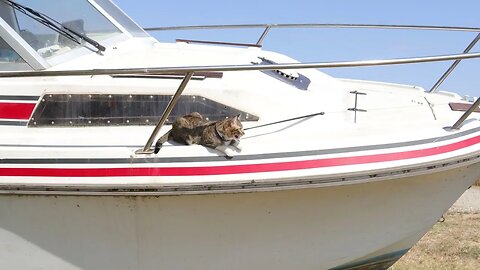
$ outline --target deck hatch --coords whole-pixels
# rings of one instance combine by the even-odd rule
[[[31,118],[28,124],[29,127],[105,126],[148,125],[155,125],[161,116],[171,98],[171,95],[133,95],[111,94],[47,94],[42,97]],[[177,117],[193,112],[198,112],[210,120],[219,120],[234,115],[241,114],[241,121],[257,121],[258,117],[214,101],[201,96],[188,95],[181,97],[178,103],[173,110],[167,122],[170,123]]]

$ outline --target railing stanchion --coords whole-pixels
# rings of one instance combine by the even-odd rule
[[[153,149],[151,147],[158,133],[165,123],[168,117],[176,104],[191,78],[194,72],[187,72],[179,87],[174,95],[168,104],[162,116],[148,140],[143,149],[136,150],[136,154],[148,154],[153,153]]]
[[[473,105],[472,103],[472,105],[460,118],[452,127],[452,129],[459,129],[460,125],[469,117],[471,113],[475,111],[480,105],[480,98],[477,98],[477,99]]]
[[[256,45],[259,45],[260,46],[263,42],[269,31],[272,27],[272,25],[268,24],[265,28],[263,32],[260,37],[256,43]]]
[[[429,92],[431,93],[435,92],[438,88],[453,71],[456,67],[461,61],[461,59],[459,59],[455,61],[454,62],[449,68],[440,78],[430,90]],[[470,51],[476,44],[480,39],[480,32],[468,46],[464,51],[465,54],[470,52]]]

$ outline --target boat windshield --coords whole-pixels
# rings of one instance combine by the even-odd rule
[[[4,39],[0,37],[0,70],[19,70],[30,69],[29,67],[21,56],[19,55],[6,43]]]
[[[76,48],[85,46],[93,50],[97,50],[89,40],[100,43],[104,40],[123,33],[106,18],[87,0],[71,0],[67,1],[49,0],[36,1],[28,0],[0,0],[9,6],[9,12],[1,12],[2,18],[41,56],[47,60],[50,58],[72,50]],[[12,2],[25,7],[20,9],[12,6]],[[59,23],[52,28],[52,23]],[[86,36],[86,38],[81,38],[81,36]]]

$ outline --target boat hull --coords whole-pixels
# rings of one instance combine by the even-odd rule
[[[369,266],[380,268],[390,265],[412,246],[428,230],[468,187],[480,177],[480,162],[429,174],[401,177],[381,181],[286,190],[234,193],[167,196],[78,196],[46,195],[0,195],[0,269],[242,269],[322,269],[339,268],[358,269]]]

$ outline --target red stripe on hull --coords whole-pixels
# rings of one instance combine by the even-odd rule
[[[480,135],[463,141],[441,146],[423,149],[401,152],[369,155],[308,160],[260,164],[229,165],[225,166],[193,167],[164,167],[98,168],[0,168],[0,176],[29,176],[52,177],[108,177],[143,176],[191,176],[214,175],[239,174],[248,173],[274,172],[331,167],[350,165],[357,165],[390,161],[394,161],[425,157],[446,153],[464,148],[480,143]]]
[[[0,103],[0,118],[5,119],[27,120],[29,119],[35,107],[35,104],[31,103]]]

